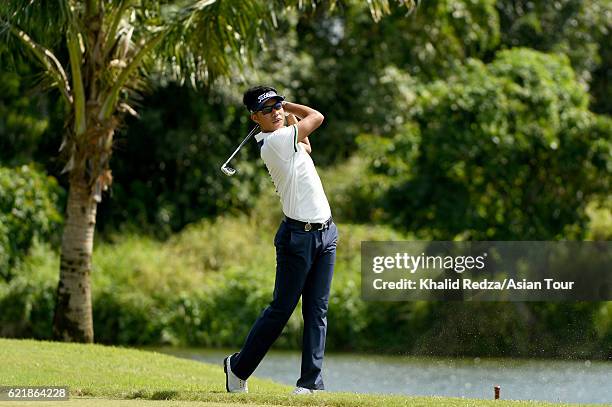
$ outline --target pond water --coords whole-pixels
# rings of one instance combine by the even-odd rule
[[[422,358],[403,356],[373,356],[357,354],[342,354],[326,353],[323,373],[326,390],[351,392],[460,397],[486,399],[493,399],[495,385],[501,386],[501,399],[583,403],[612,403],[612,362],[600,361],[568,361],[512,359],[480,359]],[[284,351],[270,351],[253,375],[267,378],[294,386],[299,374],[301,353]],[[233,352],[216,349],[196,349],[162,348],[155,350],[177,356],[220,365],[224,357]]]

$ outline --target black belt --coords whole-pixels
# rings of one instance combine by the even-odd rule
[[[322,223],[316,223],[304,222],[290,218],[285,216],[284,220],[287,224],[298,227],[302,230],[306,231],[317,230],[323,230],[328,229],[331,225],[333,221],[332,217]]]

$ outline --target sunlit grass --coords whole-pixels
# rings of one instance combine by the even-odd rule
[[[0,386],[68,386],[71,397],[117,399],[113,401],[102,401],[98,404],[90,400],[83,400],[85,405],[100,405],[109,406],[132,405],[156,406],[160,403],[143,403],[123,404],[119,399],[171,400],[218,402],[224,405],[255,404],[293,406],[413,406],[524,406],[571,405],[539,402],[478,400],[438,397],[414,397],[325,392],[312,396],[290,396],[291,387],[255,377],[249,379],[250,394],[228,394],[225,390],[225,379],[221,364],[213,365],[146,351],[97,345],[92,345],[0,339]],[[172,405],[191,405],[191,403],[173,403]],[[363,372],[366,381],[367,372]]]

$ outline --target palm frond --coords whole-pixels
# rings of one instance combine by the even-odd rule
[[[160,68],[168,75],[181,82],[185,81],[209,83],[217,77],[229,74],[232,64],[240,66],[249,62],[250,54],[248,50],[258,48],[258,40],[262,31],[270,26],[270,18],[263,2],[255,1],[235,2],[229,1],[199,0],[173,12],[166,11],[167,24],[167,34],[157,53],[157,60],[164,63]]]
[[[86,102],[85,89],[81,70],[82,60],[82,52],[79,37],[79,33],[75,27],[71,27],[67,33],[67,42],[69,54],[70,64],[72,74],[73,92],[73,98],[75,115],[74,128],[75,135],[79,137],[86,132]]]
[[[12,25],[9,29],[13,35],[21,40],[22,44],[26,46],[31,52],[39,63],[44,67],[47,74],[53,79],[55,84],[67,102],[71,104],[73,100],[71,89],[65,69],[55,55],[50,50],[35,42],[27,33]]]
[[[4,36],[6,40],[10,40],[9,27],[14,26],[19,27],[26,32],[40,44],[46,48],[53,49],[63,41],[65,30],[67,29],[70,13],[70,9],[69,0],[2,0],[0,3],[0,35]]]
[[[181,83],[188,81],[192,83],[199,82],[209,83],[217,77],[230,75],[233,66],[237,66],[241,71],[246,65],[251,65],[253,55],[265,45],[267,35],[273,35],[277,27],[277,20],[279,15],[293,9],[304,12],[320,9],[334,10],[341,1],[304,1],[298,0],[268,1],[247,1],[199,0],[188,3],[182,2],[183,7],[177,7],[176,3],[165,8],[160,5],[159,16],[166,21],[167,35],[155,54],[155,58],[164,73]],[[378,21],[384,15],[390,13],[390,0],[368,0],[368,5],[373,18]],[[419,0],[397,0],[394,2],[410,11],[418,5]]]
[[[70,14],[68,0],[41,1],[37,0],[3,0],[0,4],[0,36],[11,50],[28,50],[29,54],[42,66],[43,70],[50,80],[47,82],[58,88],[66,102],[72,103],[73,97],[71,88],[65,66],[61,63],[56,53],[53,52],[64,38],[64,34]],[[53,20],[53,24],[48,23]]]
[[[118,27],[121,21],[124,17],[125,13],[131,1],[127,0],[122,0],[119,7],[116,7],[116,9],[111,11],[108,20],[110,23],[106,30],[105,47],[103,53],[105,58],[109,55],[116,40]]]

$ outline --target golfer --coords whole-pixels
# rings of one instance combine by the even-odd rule
[[[330,208],[322,184],[309,153],[311,148],[307,137],[322,124],[324,117],[318,111],[303,105],[287,102],[272,87],[256,86],[244,92],[243,102],[250,112],[250,118],[260,126],[261,132],[255,135],[260,149],[260,154],[271,176],[281,201],[284,217],[274,238],[276,250],[276,276],[272,302],[265,308],[253,325],[240,352],[224,358],[227,392],[248,392],[247,380],[257,367],[271,346],[281,333],[301,297],[304,326],[301,371],[294,394],[312,394],[316,390],[324,390],[322,368],[327,328],[327,310],[336,254],[337,229],[332,220]],[[285,113],[292,114],[302,120],[285,127]]]

